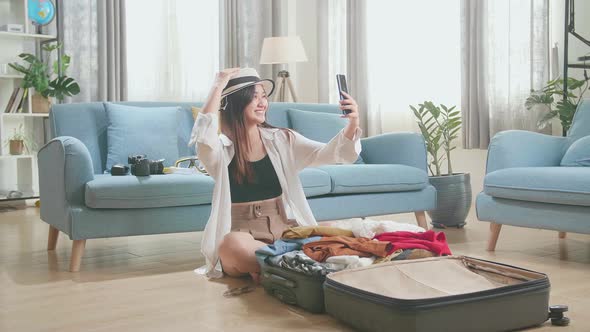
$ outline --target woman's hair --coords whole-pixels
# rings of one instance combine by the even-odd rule
[[[255,84],[254,85],[241,89],[231,94],[223,99],[220,114],[222,132],[231,138],[234,146],[235,154],[235,163],[232,163],[233,167],[228,170],[233,173],[236,180],[239,184],[254,182],[254,172],[247,158],[247,153],[251,148],[248,134],[246,131],[244,114],[243,110],[251,102],[254,97],[255,91]],[[287,132],[289,139],[293,133],[287,128],[283,128],[272,126],[265,121],[258,126],[266,128],[277,128]]]

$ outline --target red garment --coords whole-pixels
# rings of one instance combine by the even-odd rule
[[[388,254],[390,254],[399,249],[424,249],[432,252],[439,256],[442,255],[451,255],[451,252],[446,241],[446,235],[442,232],[436,233],[431,230],[421,233],[403,231],[383,233],[375,236],[374,239],[381,241],[387,241],[392,244],[392,248]]]

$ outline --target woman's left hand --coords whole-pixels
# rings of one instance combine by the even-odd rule
[[[343,110],[347,110],[350,112],[349,113],[345,115],[341,115],[342,118],[349,118],[350,123],[351,122],[358,121],[359,119],[358,106],[356,101],[353,97],[348,94],[344,92],[341,93],[344,95],[345,99],[341,100],[340,101],[340,109]]]

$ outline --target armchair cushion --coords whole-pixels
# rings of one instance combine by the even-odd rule
[[[426,172],[420,169],[414,167],[403,165],[390,165],[386,164],[376,165],[366,164],[364,165],[330,165],[317,167],[330,175],[332,182],[332,194],[363,193],[394,192],[410,191],[423,189],[429,185],[428,177]]]
[[[491,140],[488,150],[486,173],[490,173],[502,169],[516,167],[548,167],[559,166],[569,141],[567,137],[560,137],[520,130],[509,130],[497,133]]]
[[[569,147],[561,161],[561,166],[590,166],[590,136],[586,136],[576,141]]]
[[[214,180],[209,176],[199,174],[195,175],[170,174],[160,175],[152,175],[144,177],[138,177],[130,175],[124,176],[114,176],[107,174],[100,174],[86,184],[85,191],[85,200],[86,206],[93,208],[111,209],[132,208],[149,208],[194,205],[210,204],[214,186]]]
[[[327,143],[343,129],[347,125],[348,120],[341,118],[339,114],[323,113],[319,112],[305,111],[294,109],[289,109],[288,114],[289,120],[293,129],[302,135],[309,139],[324,143]],[[360,164],[365,163],[360,155],[355,163]]]
[[[139,107],[115,104],[105,103],[108,120],[107,140],[108,144],[108,152],[106,166],[108,172],[114,164],[120,163],[127,164],[127,157],[132,154],[146,154],[150,160],[165,159],[164,166],[171,166],[179,158],[178,145],[178,107]]]
[[[576,167],[518,167],[498,170],[487,174],[484,179],[484,192],[493,197],[537,202],[584,206],[590,206],[590,168]]]

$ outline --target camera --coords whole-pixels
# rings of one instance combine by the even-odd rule
[[[148,176],[151,174],[163,174],[164,167],[163,163],[165,159],[153,160],[149,160],[146,155],[129,155],[128,158],[128,162],[130,165],[131,174],[137,176]]]

